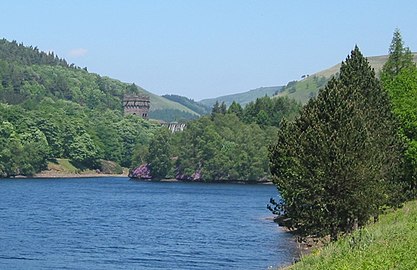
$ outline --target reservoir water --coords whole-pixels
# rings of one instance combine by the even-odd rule
[[[62,179],[28,179],[0,180],[0,269],[205,269],[268,269],[291,263],[296,255],[296,247],[291,235],[282,231],[278,226],[268,219],[271,215],[266,206],[270,198],[276,196],[276,188],[272,185],[215,184],[167,182],[145,182],[130,180],[126,178],[66,178]]]

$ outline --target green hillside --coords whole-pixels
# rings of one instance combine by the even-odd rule
[[[164,99],[164,105],[150,110],[149,116],[153,119],[157,119],[162,120],[166,122],[185,122],[196,119],[201,116],[209,113],[211,109],[191,99],[182,96],[176,95],[163,95],[162,97],[156,96],[156,98]],[[176,106],[172,108],[168,106],[166,101]],[[188,109],[184,110],[184,107]]]
[[[198,102],[210,108],[218,101],[219,103],[224,102],[229,107],[232,103],[234,101],[242,105],[242,106],[254,101],[258,98],[266,96],[272,96],[281,90],[282,86],[273,86],[271,87],[262,87],[245,92],[236,94],[227,95],[209,99],[204,99]]]
[[[198,115],[188,108],[180,104],[155,95],[138,86],[88,72],[86,68],[81,68],[71,64],[51,53],[45,53],[35,48],[2,39],[0,45],[0,178],[21,175],[32,175],[45,170],[51,171],[51,164],[58,164],[60,160],[69,160],[79,173],[91,170],[103,173],[114,172],[114,168],[120,171],[120,166],[127,167],[135,166],[142,161],[147,152],[147,148],[155,133],[159,132],[162,126],[153,121],[148,121],[132,115],[123,115],[122,102],[124,94],[145,94],[151,97],[152,114],[161,110],[170,110],[171,114]]]
[[[161,96],[167,99],[183,105],[195,112],[201,115],[207,114],[211,112],[211,108],[193,100],[183,96],[175,95],[172,94],[168,95],[163,95]]]
[[[0,43],[0,77],[2,80],[0,87],[0,101],[10,104],[19,104],[32,99],[40,100],[44,97],[50,97],[54,100],[62,99],[74,102],[89,108],[107,108],[122,111],[121,101],[125,93],[135,93],[149,95],[151,102],[151,111],[166,110],[176,110],[198,116],[198,114],[185,106],[167,99],[151,93],[140,87],[133,84],[124,83],[120,81],[107,77],[103,77],[93,73],[89,73],[86,68],[82,68],[78,67],[73,64],[69,65],[64,59],[61,59],[52,53],[47,53],[40,51],[36,48],[24,46],[23,44],[19,44],[15,41],[11,42],[1,38]]]
[[[324,87],[327,82],[332,76],[336,75],[340,69],[341,64],[340,63],[327,69],[318,72],[306,77],[302,80],[289,82],[276,96],[287,96],[303,103],[304,104],[312,97],[316,96],[317,93],[320,88]],[[375,56],[367,58],[370,64],[375,70],[377,75],[381,71],[383,64],[388,60],[388,55],[381,56]],[[414,60],[417,64],[417,53],[414,53]]]
[[[292,266],[285,268],[287,270],[299,270],[316,269],[318,270],[339,269],[402,269],[406,270],[413,269],[417,269],[417,232],[416,228],[417,220],[417,201],[412,201],[407,203],[400,209],[393,211],[381,216],[378,222],[367,226],[321,249],[313,251],[311,255],[303,257],[301,261]]]
[[[168,99],[164,97],[153,94],[147,91],[143,91],[150,96],[151,105],[150,109],[150,113],[151,112],[170,109],[171,110],[176,110],[187,113],[197,116],[199,116],[199,114],[198,113],[183,105],[174,101]]]

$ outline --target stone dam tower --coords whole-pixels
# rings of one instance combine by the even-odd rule
[[[145,119],[148,119],[148,117],[150,106],[150,98],[149,96],[139,95],[125,95],[123,98],[123,105],[124,113],[125,115],[129,114],[136,115]]]

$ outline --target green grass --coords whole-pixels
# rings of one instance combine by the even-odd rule
[[[289,87],[285,87],[284,90],[274,97],[287,96],[296,100],[303,104],[307,103],[309,99],[317,95],[318,90],[323,87],[328,80],[328,78],[321,76],[321,77],[314,75],[315,76],[310,76],[300,81],[297,81],[293,86]]]
[[[417,269],[417,201],[405,203],[404,207],[395,211],[391,211],[381,216],[379,222],[367,226],[357,231],[351,235],[342,238],[337,241],[304,257],[296,264],[287,268],[293,270],[321,269],[325,270],[332,269],[392,269],[401,269],[408,270]]]
[[[48,162],[48,172],[52,174],[60,175],[71,174],[95,174],[97,170],[89,169],[84,169],[75,167],[70,161],[69,159],[56,159],[56,162]],[[101,166],[101,170],[100,168],[102,174],[127,174],[128,172],[118,164],[112,161],[104,160],[100,160]]]
[[[150,97],[151,104],[150,109],[150,111],[154,111],[158,110],[169,109],[177,110],[187,112],[198,116],[199,114],[190,109],[183,105],[160,96],[147,92],[147,93]]]
[[[80,170],[73,165],[68,159],[57,159],[57,162],[49,162],[48,165],[48,169],[51,170],[62,173],[78,173]]]

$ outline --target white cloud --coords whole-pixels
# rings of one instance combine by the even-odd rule
[[[88,51],[86,50],[88,49],[82,48],[76,48],[69,51],[69,56],[74,57],[82,57],[86,55]]]

